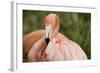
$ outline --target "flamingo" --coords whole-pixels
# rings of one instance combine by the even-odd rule
[[[55,14],[51,13],[47,15],[44,20],[45,30],[43,30],[41,29],[30,33],[24,36],[24,45],[23,43],[24,49],[24,56],[27,56],[29,62],[42,61],[53,61],[68,60],[86,60],[87,58],[86,54],[85,53],[79,45],[73,41],[69,39],[65,36],[59,32],[58,33],[60,26],[59,17]]]

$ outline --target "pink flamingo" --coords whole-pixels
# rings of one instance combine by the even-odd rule
[[[52,61],[67,60],[83,60],[87,59],[87,57],[85,53],[80,46],[76,43],[72,41],[66,37],[62,34],[58,32],[60,25],[59,19],[57,15],[55,14],[50,14],[47,16],[46,17],[44,21],[45,26],[45,30],[38,30],[34,32],[28,34],[24,36],[24,42],[27,42],[25,43],[24,44],[25,49],[24,50],[28,58],[28,61],[32,62],[37,61]]]

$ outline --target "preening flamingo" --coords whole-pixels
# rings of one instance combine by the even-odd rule
[[[80,60],[87,59],[87,57],[85,53],[80,46],[76,43],[72,41],[65,36],[59,32],[58,33],[60,25],[60,24],[58,16],[55,14],[50,14],[46,16],[44,20],[45,28],[45,30],[38,30],[30,33],[24,36],[24,39],[23,43],[24,41],[23,47],[24,45],[24,56],[27,56],[28,60],[28,61],[32,62],[37,61],[52,61],[67,60]]]

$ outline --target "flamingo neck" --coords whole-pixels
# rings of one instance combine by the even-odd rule
[[[57,25],[53,28],[52,35],[53,37],[56,36],[59,30],[59,25]]]

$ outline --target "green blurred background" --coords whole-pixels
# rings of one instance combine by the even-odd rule
[[[54,13],[57,14],[57,15],[60,19],[60,27],[59,32],[60,32],[66,36],[70,39],[79,44],[82,48],[86,54],[89,60],[90,58],[91,60],[91,14],[89,13],[83,13],[67,12],[59,12],[43,11],[39,11],[27,10],[23,10],[23,35],[24,35],[30,32],[40,29],[44,29],[43,19],[50,13]]]

